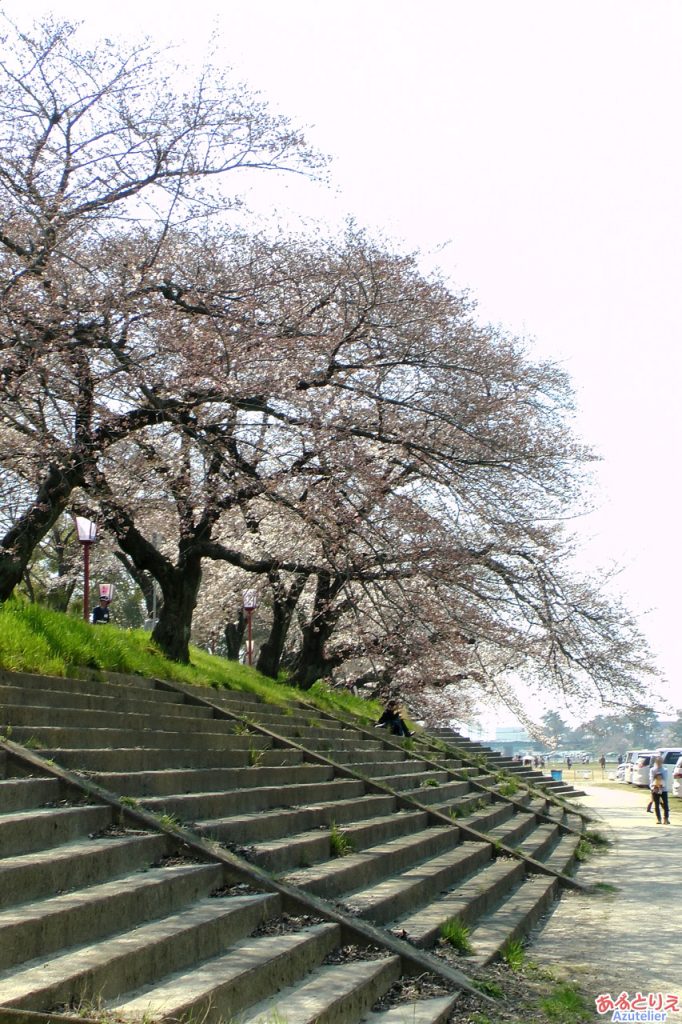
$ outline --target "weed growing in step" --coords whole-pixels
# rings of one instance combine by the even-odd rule
[[[548,1020],[557,1024],[581,1024],[591,1019],[591,1012],[586,998],[570,983],[561,983],[550,996],[546,997],[540,1001],[540,1006],[547,1016]]]
[[[254,767],[261,767],[266,752],[262,749],[250,746],[248,752],[249,766]]]
[[[591,844],[587,839],[583,837],[579,841],[574,854],[576,860],[580,862],[584,862],[593,854],[594,850]]]
[[[524,947],[521,941],[517,939],[509,939],[502,948],[500,953],[501,957],[507,964],[511,970],[518,971],[523,967],[526,956]]]
[[[499,794],[503,796],[514,796],[519,790],[519,784],[515,779],[511,778],[501,782],[498,788]]]
[[[37,750],[43,749],[45,746],[45,744],[35,736],[31,736],[23,745],[28,749]]]
[[[0,731],[0,737],[7,740],[11,738],[13,730],[12,726],[8,724],[3,727]]]
[[[469,936],[469,930],[466,924],[457,918],[450,918],[441,926],[440,933],[442,940],[446,942],[463,955],[470,955],[474,952]]]
[[[424,780],[420,783],[420,788],[429,787],[438,787],[439,783],[436,779],[431,778]]]
[[[139,807],[138,800],[133,797],[129,796],[122,796],[119,801],[122,806],[133,808]]]
[[[502,987],[497,982],[490,980],[481,980],[477,981],[474,981],[475,988],[484,994],[495,999],[501,999],[504,995]]]
[[[159,825],[163,828],[172,830],[176,830],[180,828],[182,824],[179,818],[171,813],[165,813],[158,816]]]
[[[462,815],[462,811],[456,807],[450,809],[449,814],[450,818],[455,821]]]
[[[235,722],[233,728],[233,733],[236,735],[247,735],[251,734],[251,729],[249,725],[245,722]]]
[[[602,833],[596,830],[587,830],[584,836],[593,847],[605,849],[611,845],[610,840]]]
[[[612,894],[621,891],[619,887],[610,883],[603,882],[599,882],[594,885],[594,890],[606,894]]]
[[[347,856],[354,852],[354,845],[345,832],[338,828],[335,822],[332,822],[330,828],[330,851],[332,857],[342,857]]]

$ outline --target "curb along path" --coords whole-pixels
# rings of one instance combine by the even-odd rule
[[[540,965],[558,968],[581,986],[591,1000],[606,992],[615,998],[621,993],[671,993],[679,996],[682,1005],[682,926],[679,915],[682,902],[682,814],[679,802],[671,802],[671,826],[657,826],[654,814],[646,814],[647,790],[623,785],[617,789],[586,785],[586,797],[579,802],[599,819],[594,827],[608,836],[613,845],[606,856],[596,855],[581,868],[576,878],[587,885],[605,883],[619,887],[617,892],[589,896],[566,894],[533,945],[530,957]],[[682,1021],[682,1011],[668,1015],[666,1022]],[[600,1016],[595,1009],[594,1020],[611,1021],[611,1011]]]

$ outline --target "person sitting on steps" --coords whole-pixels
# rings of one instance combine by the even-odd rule
[[[394,735],[409,737],[413,734],[408,729],[399,712],[397,701],[391,699],[386,705],[385,709],[374,728],[388,727]]]

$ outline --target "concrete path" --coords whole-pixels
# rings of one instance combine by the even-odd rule
[[[540,964],[560,968],[563,974],[578,981],[592,998],[607,992],[615,998],[624,991],[632,997],[637,993],[670,993],[679,996],[681,1011],[667,1015],[667,1021],[682,1021],[682,801],[671,800],[671,826],[657,825],[654,814],[645,813],[648,791],[627,786],[587,785],[580,803],[601,819],[594,827],[614,843],[608,853],[592,857],[579,870],[577,878],[587,884],[604,883],[617,886],[618,892],[591,896],[564,894],[557,908],[532,947],[531,958]],[[613,1019],[610,1012],[594,1018],[603,1022]]]

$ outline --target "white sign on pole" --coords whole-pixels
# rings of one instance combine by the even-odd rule
[[[257,591],[253,589],[243,591],[243,608],[246,610],[252,610],[257,607],[258,601]]]

